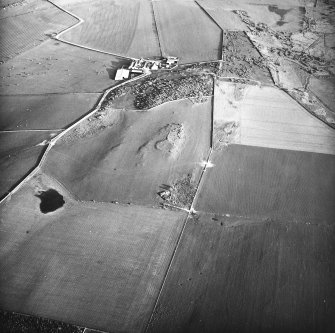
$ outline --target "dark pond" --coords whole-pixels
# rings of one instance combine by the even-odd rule
[[[268,8],[270,12],[273,12],[281,17],[279,21],[277,21],[278,26],[282,26],[288,22],[285,21],[285,17],[287,13],[293,10],[294,11],[298,9],[299,15],[299,16],[303,16],[305,13],[305,9],[304,7],[292,8],[288,9],[284,9],[278,8],[278,6],[273,5],[269,5]]]
[[[41,200],[40,207],[41,212],[45,214],[51,212],[52,212],[62,207],[65,203],[65,202],[62,195],[58,193],[55,189],[47,189],[49,190],[38,192],[40,193],[35,196],[37,197]]]

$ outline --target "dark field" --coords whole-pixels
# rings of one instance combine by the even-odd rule
[[[0,281],[0,308],[21,313],[25,313],[101,330],[117,332],[135,332],[143,330],[148,321],[178,237],[186,217],[186,213],[136,206],[88,203],[79,203],[71,199],[60,185],[43,176],[37,176],[1,206]],[[65,205],[56,211],[46,214],[40,213],[40,199],[34,195],[49,188],[53,188],[64,197]]]
[[[334,267],[334,225],[312,224],[254,219],[230,218],[211,215],[202,215],[196,220],[192,219],[188,221],[178,249],[147,332],[291,332],[334,332],[335,328]]]
[[[29,171],[35,167],[45,147],[45,146],[37,144],[49,139],[58,132],[44,131],[40,132],[24,132],[0,133],[0,198],[6,195],[6,193],[22,179]]]
[[[20,332],[31,333],[60,333],[58,332],[67,333],[82,333],[85,329],[72,325],[61,322],[43,318],[36,317],[3,311],[0,310],[0,331],[7,333],[16,333]]]
[[[97,101],[100,94],[93,93],[91,94],[54,94],[38,95],[0,96],[0,130],[14,130],[37,129],[60,129],[66,127],[73,122],[91,110]]]
[[[322,221],[326,223],[335,220],[335,207],[334,203],[335,195],[335,156],[331,155],[254,147],[238,145],[231,145],[226,150],[213,153],[211,160],[216,166],[207,171],[195,210],[224,214],[230,214],[242,216],[257,216],[273,218],[308,221],[313,220]]]

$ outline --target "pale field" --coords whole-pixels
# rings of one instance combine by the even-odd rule
[[[201,170],[201,163],[207,156],[210,144],[210,133],[212,100],[202,104],[194,105],[187,100],[168,103],[143,112],[108,110],[115,115],[110,124],[106,121],[104,129],[85,137],[79,137],[74,130],[56,144],[50,152],[44,165],[43,170],[61,182],[80,199],[85,200],[129,202],[148,205],[156,205],[161,201],[157,193],[161,190],[160,186],[164,184],[172,185],[177,180],[191,174],[196,184]],[[160,141],[165,138],[161,134],[170,124],[179,124],[183,126],[185,138],[174,154],[156,148]],[[87,123],[88,128],[92,128],[92,121]]]
[[[323,103],[334,113],[335,113],[335,82],[334,78],[324,78],[319,79],[314,77],[311,77],[309,87],[308,85],[309,90],[313,92],[320,100]]]
[[[128,62],[113,56],[82,49],[53,40],[49,40],[38,46],[8,61],[0,66],[0,95],[40,94],[51,93],[88,92],[101,92],[105,89],[116,84],[114,77],[117,68]]]
[[[223,29],[240,30],[248,30],[243,28],[244,25],[240,19],[240,23],[235,22],[236,20],[232,11],[235,10],[242,10],[247,12],[250,17],[256,24],[261,22],[266,24],[274,30],[297,31],[301,28],[302,19],[304,14],[303,6],[305,5],[305,1],[293,1],[289,0],[283,1],[274,0],[266,1],[259,1],[255,0],[251,1],[245,0],[241,1],[227,0],[229,1],[211,0],[200,0],[199,2],[217,22]]]
[[[147,332],[254,332],[332,332],[335,326],[333,282],[335,278],[334,269],[334,225],[310,224],[235,217],[228,218],[216,215],[200,214],[200,219],[188,221]]]
[[[174,1],[154,1],[153,4],[163,55],[178,56],[181,63],[185,63],[201,61],[205,61],[221,59],[221,30],[209,16],[195,2],[185,1]]]
[[[43,175],[39,175],[25,185],[7,201],[1,205],[0,252],[1,263],[0,306],[8,311],[23,313],[59,320],[105,331],[122,332],[138,332],[143,330],[151,313],[177,240],[187,213],[133,206],[76,202],[67,196],[67,192],[58,184]],[[64,206],[52,213],[42,214],[39,209],[40,199],[35,196],[38,190],[53,188],[63,195],[66,202]]]
[[[230,83],[220,82],[219,85],[215,85],[214,110],[214,123],[221,125],[234,121],[238,124],[239,133],[232,142],[238,144],[283,149],[296,150],[330,154],[335,154],[335,131],[312,115],[285,93],[277,88],[272,87],[242,86],[238,97],[236,97],[236,90],[240,89],[235,85]]]
[[[197,2],[212,18],[220,27],[221,29],[226,30],[232,30],[234,31],[239,30],[244,31],[248,30],[246,24],[240,19],[238,15],[234,13],[230,10],[225,9],[221,2],[215,1],[217,2],[205,0],[198,0]]]
[[[101,94],[97,93],[92,93],[80,94],[54,94],[32,95],[27,95],[11,96],[13,95],[0,96],[0,130],[16,130],[39,129],[61,129],[66,127],[91,110],[96,103]]]
[[[302,221],[310,223],[322,222],[331,224],[335,219],[335,208],[334,204],[335,192],[335,155],[330,155],[288,150],[246,146],[232,144],[222,151],[215,151],[210,160],[215,166],[206,171],[202,186],[195,206],[196,210],[221,214],[229,214],[236,216],[258,217],[291,221]]]
[[[0,41],[0,60],[6,60],[32,48],[48,38],[47,34],[56,33],[61,31],[77,23],[77,19],[62,11],[53,5],[45,1],[32,1],[26,5],[19,6],[0,11],[0,30],[2,35]]]
[[[114,1],[104,0],[99,0],[93,2],[81,1],[77,1],[64,4],[65,8],[82,18],[85,21],[80,25],[63,34],[61,38],[66,40],[72,42],[95,48],[100,50],[107,51],[129,57],[136,57],[134,58],[160,56],[160,52],[158,40],[153,18],[152,7],[149,1],[133,0],[118,0]]]

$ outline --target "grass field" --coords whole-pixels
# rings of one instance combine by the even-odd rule
[[[235,30],[247,31],[248,29],[246,25],[242,21],[237,14],[233,13],[233,11],[226,9],[222,1],[217,1],[199,0],[195,2],[197,2],[220,27],[221,29],[226,30],[230,30],[237,31]]]
[[[93,108],[100,94],[93,93],[91,94],[56,94],[36,95],[22,96],[24,95],[14,96],[0,96],[0,130],[14,130],[37,129],[60,129],[66,127],[70,124]]]
[[[207,156],[210,144],[211,109],[212,105],[211,99],[203,104],[193,105],[189,100],[183,100],[162,105],[145,112],[107,110],[106,122],[93,119],[67,135],[63,140],[56,144],[50,152],[43,168],[47,174],[51,175],[60,181],[78,197],[85,200],[129,202],[152,205],[160,201],[158,194],[163,184],[170,185],[176,181],[190,174],[196,184],[201,168],[200,164]]]
[[[197,221],[190,219],[187,224],[147,332],[305,332],[333,332],[335,325],[333,313],[335,309],[334,288],[334,225],[325,225],[237,218],[231,218],[209,215],[201,215]]]
[[[68,14],[60,10],[56,7],[46,1],[42,2],[36,1],[33,8],[31,3],[26,9],[27,6],[18,6],[23,8],[7,9],[6,12],[14,12],[12,16],[4,17],[0,19],[0,29],[3,37],[0,40],[0,61],[7,60],[19,54],[32,48],[48,38],[47,34],[60,32],[66,28],[77,23],[76,19]]]
[[[114,76],[117,68],[129,62],[119,58],[87,50],[82,49],[52,40],[50,40],[8,61],[4,64],[0,65],[0,95],[23,94],[64,93],[75,92],[100,92],[108,87],[115,85]]]
[[[245,216],[257,216],[284,219],[296,219],[328,221],[333,221],[335,217],[335,208],[334,204],[335,192],[335,156],[331,155],[272,149],[239,145],[231,145],[224,151],[214,153],[211,161],[215,166],[207,171],[203,183],[196,206],[196,210],[217,213]]]
[[[221,30],[209,16],[195,2],[187,1],[174,1],[154,1],[153,4],[163,55],[178,56],[181,63],[186,63],[200,61],[204,61],[221,59]]]
[[[0,307],[7,310],[30,314],[106,331],[121,332],[135,332],[142,331],[149,318],[177,239],[186,217],[185,213],[134,206],[125,206],[108,204],[80,203],[71,200],[59,185],[42,175],[35,178],[0,207],[2,217],[0,255],[1,260],[0,295]],[[39,208],[40,201],[35,195],[37,191],[52,187],[63,195],[66,202],[62,208],[52,213],[42,214]]]
[[[306,151],[329,154],[335,154],[335,134],[334,130],[309,113],[289,96],[285,92],[273,87],[264,87],[240,85],[224,82],[217,81],[215,87],[214,110],[214,122],[217,128],[231,122],[236,122],[238,125],[238,134],[233,138],[231,142],[246,145],[259,146],[273,148]],[[216,134],[214,128],[214,137]]]
[[[233,10],[242,10],[247,12],[250,17],[256,24],[260,22],[267,24],[271,28],[275,30],[288,31],[297,31],[301,29],[302,25],[302,20],[305,12],[304,10],[305,2],[299,0],[293,1],[289,0],[283,1],[274,0],[268,1],[247,0],[237,1],[230,0],[226,1],[214,0],[200,0],[199,2],[217,22],[223,29],[238,30],[248,30],[243,28],[243,24],[235,22],[235,17],[231,14]]]
[[[150,1],[132,0],[118,0],[114,1],[104,0],[100,0],[88,3],[84,1],[71,3],[64,7],[83,19],[84,23],[62,35],[63,39],[76,43],[130,57],[145,57],[160,56],[160,52],[157,33],[155,28],[151,4]]]
[[[320,79],[313,77],[311,77],[309,88],[321,101],[323,103],[332,111],[335,113],[335,98],[334,94],[335,86],[335,80],[330,78],[331,79]]]
[[[2,197],[22,178],[37,164],[37,161],[45,146],[38,146],[38,144],[45,140],[50,138],[53,133],[54,136],[57,132],[21,132],[17,133],[0,133],[0,197]]]

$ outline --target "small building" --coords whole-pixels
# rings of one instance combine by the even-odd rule
[[[167,57],[166,62],[166,64],[170,66],[178,64],[179,57],[178,59],[178,57],[174,57],[171,56]]]
[[[118,69],[115,76],[115,80],[118,81],[124,80],[129,78],[130,71],[128,70],[130,69],[121,68],[119,69]]]

